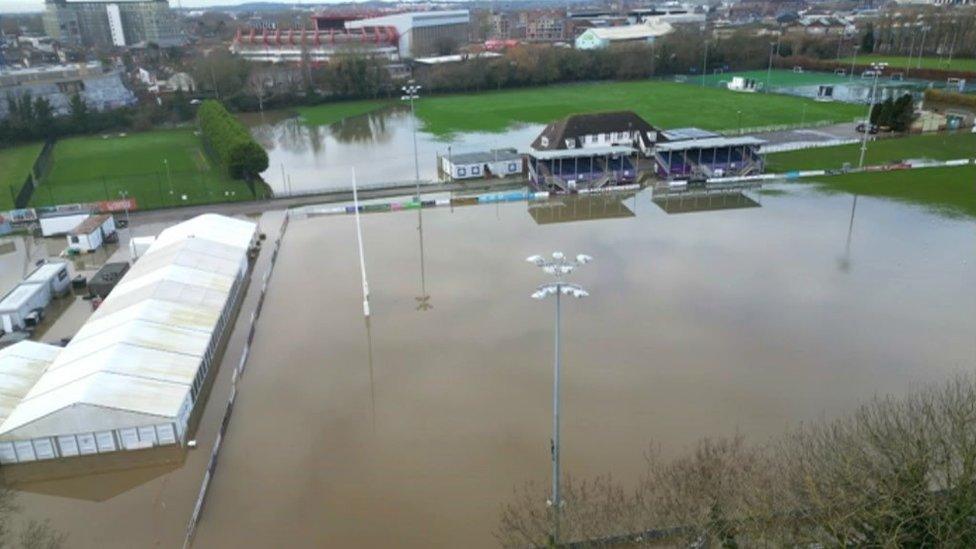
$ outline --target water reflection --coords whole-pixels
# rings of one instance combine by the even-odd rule
[[[420,273],[421,287],[420,295],[416,297],[418,311],[428,311],[434,307],[430,302],[430,296],[427,290],[427,284],[425,263],[424,242],[423,215],[423,208],[418,208],[418,226],[417,228],[419,235]]]
[[[613,194],[584,196],[576,195],[562,196],[542,202],[528,202],[528,211],[533,220],[539,225],[603,219],[635,217],[635,212],[624,204],[627,199],[636,198],[636,193],[611,193]]]
[[[851,247],[856,209],[857,205],[858,195],[855,194],[852,199],[852,203],[844,254],[839,260],[839,269],[843,272],[849,272],[851,267],[851,261],[850,257],[851,253]]]
[[[761,204],[741,190],[699,190],[676,193],[654,193],[651,200],[668,214],[676,214],[750,208],[760,208]]]
[[[43,461],[5,466],[0,469],[4,483],[11,485],[19,491],[75,499],[99,502],[108,500],[147,482],[182,467],[187,453],[181,446],[168,446],[143,450],[111,453],[77,457],[66,460]]]

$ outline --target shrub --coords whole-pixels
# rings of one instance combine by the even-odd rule
[[[267,169],[269,163],[267,153],[253,138],[247,128],[228,112],[220,102],[213,100],[208,100],[203,102],[198,110],[197,117],[205,145],[232,177],[236,179],[250,179]]]

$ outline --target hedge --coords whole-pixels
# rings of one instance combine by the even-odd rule
[[[976,108],[976,96],[934,89],[926,89],[924,93],[924,97],[927,102],[931,101],[948,105],[953,105],[972,108]]]
[[[269,162],[267,153],[253,138],[247,128],[228,112],[222,104],[215,100],[205,100],[197,111],[198,123],[202,133],[204,142],[211,154],[215,155],[217,160],[228,172],[230,176],[236,179],[249,179],[256,176],[268,168]]]

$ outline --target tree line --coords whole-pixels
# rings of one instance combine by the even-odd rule
[[[809,423],[765,444],[748,444],[741,436],[702,440],[688,451],[668,460],[653,448],[648,454],[646,471],[635,485],[625,486],[608,476],[591,479],[565,479],[560,521],[561,543],[576,542],[581,546],[646,546],[724,547],[976,547],[976,377],[970,374],[901,398],[878,397],[838,420]],[[555,518],[546,502],[545,489],[530,485],[520,489],[503,510],[495,535],[505,547],[549,547]]]
[[[136,107],[127,107],[106,111],[98,111],[90,108],[79,94],[70,96],[67,115],[58,116],[47,98],[26,93],[18,96],[9,95],[5,98],[8,115],[0,121],[0,148],[17,143],[53,139],[67,136],[92,134],[111,131],[146,130],[159,125],[181,123],[193,118],[193,108],[187,95],[180,90],[160,103],[154,101],[144,102]]]
[[[268,168],[269,160],[266,151],[256,142],[247,128],[231,114],[226,109],[221,103],[215,100],[207,100],[202,103],[197,112],[197,118],[205,146],[234,179],[251,179]]]

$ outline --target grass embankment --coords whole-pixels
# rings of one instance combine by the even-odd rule
[[[26,144],[0,150],[0,210],[14,209],[14,198],[19,191],[43,147],[43,143]]]
[[[950,160],[976,157],[976,134],[968,133],[917,135],[899,138],[885,138],[869,142],[865,161],[866,165],[885,164],[910,159]],[[858,163],[861,144],[851,144],[841,146],[817,148],[771,154],[767,155],[767,170],[773,172],[782,172],[800,170],[833,169],[842,167],[845,162],[855,167]]]
[[[884,172],[871,172],[829,177],[817,181],[821,188],[827,191],[842,192],[858,195],[892,199],[897,201],[925,206],[941,214],[952,216],[964,215],[976,218],[976,167],[972,166],[945,168],[930,168]]]
[[[790,70],[775,69],[771,71],[769,80],[771,88],[825,85],[847,83],[850,78],[827,72],[819,72],[815,71],[796,73]],[[767,70],[757,70],[755,71],[729,72],[705,75],[705,86],[723,86],[737,76],[754,79],[761,85],[765,86],[767,79]],[[686,84],[695,85],[701,85],[702,80],[701,75],[686,75]]]
[[[850,122],[861,113],[861,107],[840,103],[823,103],[784,95],[746,94],[711,88],[694,89],[688,84],[647,80],[646,81],[585,83],[476,93],[423,97],[416,104],[417,113],[423,124],[424,131],[440,136],[461,132],[501,132],[518,123],[547,123],[571,114],[618,110],[633,110],[653,124],[667,128],[694,126],[715,130],[724,130],[785,124],[813,123],[822,121]],[[328,124],[389,105],[390,101],[363,101],[325,104],[297,109],[307,124],[314,125]]]
[[[953,58],[950,62],[947,58],[929,57],[921,57],[921,68],[926,69],[966,71],[976,72],[976,59],[968,58]],[[919,60],[916,56],[910,59],[906,56],[889,56],[873,55],[858,55],[855,62],[859,65],[867,65],[871,63],[880,62],[888,63],[891,69],[919,68]],[[853,59],[849,57],[841,60],[851,64]]]
[[[307,124],[315,126],[332,124],[348,117],[362,115],[386,107],[394,102],[390,100],[366,100],[364,101],[349,101],[330,103],[307,107],[300,107],[296,109],[303,121]]]
[[[150,209],[170,206],[248,200],[254,197],[245,182],[233,180],[205,154],[200,138],[190,129],[158,130],[121,137],[112,136],[107,138],[95,136],[64,139],[55,145],[51,170],[33,194],[32,205],[36,206],[120,199],[123,193],[135,198],[139,209]],[[259,186],[259,196],[265,191]]]

